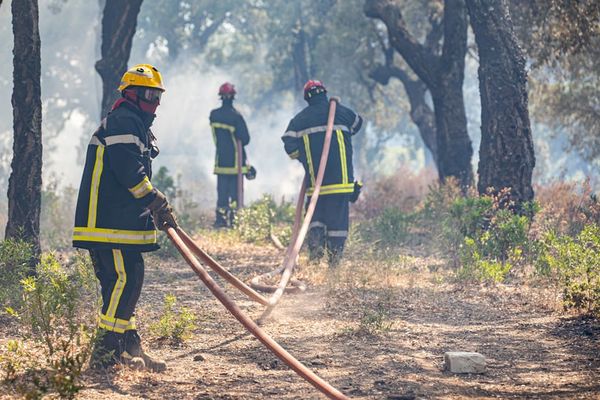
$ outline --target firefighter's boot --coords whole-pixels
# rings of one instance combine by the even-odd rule
[[[228,210],[225,208],[220,207],[216,209],[216,217],[214,225],[213,224],[214,228],[226,228],[228,225]]]
[[[320,226],[310,228],[308,233],[307,240],[308,247],[309,251],[309,263],[318,263],[323,256],[325,252],[325,248],[326,232],[325,228]]]
[[[90,360],[90,367],[93,369],[106,369],[120,362],[119,358],[122,350],[123,334],[106,330],[102,328],[98,329]]]
[[[129,330],[124,333],[125,348],[125,352],[132,356],[134,358],[141,358],[145,364],[145,369],[155,372],[162,372],[166,370],[167,366],[165,361],[154,357],[144,352],[141,343],[141,339],[139,335],[136,330]]]

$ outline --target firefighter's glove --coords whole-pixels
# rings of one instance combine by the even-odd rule
[[[248,180],[254,180],[256,177],[257,172],[255,168],[253,166],[249,166],[248,172],[245,175]]]
[[[156,194],[155,198],[148,204],[146,208],[150,213],[154,214],[167,207],[169,203],[168,202],[165,195],[157,189],[154,189]]]
[[[363,184],[359,181],[355,181],[354,184],[354,189],[352,193],[350,195],[350,202],[355,203],[358,199],[360,195],[362,188]]]
[[[178,227],[177,220],[170,205],[168,205],[157,212],[153,213],[153,217],[156,225],[159,230],[167,231],[169,227],[176,229]]]

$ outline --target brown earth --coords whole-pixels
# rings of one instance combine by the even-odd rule
[[[285,295],[279,307],[264,328],[278,342],[315,372],[353,399],[451,399],[526,398],[531,399],[600,398],[600,324],[596,320],[565,314],[558,308],[556,293],[550,289],[521,284],[487,286],[456,282],[438,259],[419,256],[386,256],[364,255],[351,248],[341,269],[330,274],[325,264],[305,268],[299,275],[309,284],[308,292],[298,295]],[[162,260],[150,256],[147,260],[146,282],[136,317],[149,351],[167,360],[170,369],[161,374],[120,369],[100,374],[87,371],[85,377],[85,389],[76,397],[82,399],[316,399],[324,397],[290,370],[241,327],[214,298],[181,259]],[[255,275],[275,268],[281,260],[281,252],[269,245],[235,244],[229,234],[211,233],[198,242],[233,273],[247,280]],[[166,293],[176,294],[179,304],[191,308],[198,317],[198,326],[190,340],[177,347],[152,338],[147,327],[159,317]],[[480,375],[456,375],[443,371],[443,354],[447,351],[478,351],[488,358],[487,373]],[[227,285],[227,290],[250,316],[257,318],[263,309]]]

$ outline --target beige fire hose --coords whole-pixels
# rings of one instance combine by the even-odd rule
[[[281,298],[284,292],[290,278],[302,245],[306,235],[315,210],[321,187],[328,158],[336,110],[336,105],[339,100],[331,96],[327,125],[323,147],[313,193],[301,227],[295,236],[295,240],[290,243],[290,250],[286,254],[284,260],[282,277],[277,289],[269,299],[269,304],[266,309],[257,321],[262,322],[271,314]]]
[[[244,314],[234,301],[230,299],[227,295],[221,288],[210,276],[187,246],[174,228],[168,227],[166,232],[170,239],[189,265],[211,292],[240,323],[266,347],[300,376],[329,398],[339,400],[350,399],[301,363],[276,342],[268,335],[250,318]]]
[[[286,261],[289,256],[292,249],[292,244],[295,243],[299,230],[302,218],[306,188],[307,177],[305,174],[297,200],[295,216],[290,243],[286,251],[284,262],[281,266],[274,270],[253,278],[250,283],[250,285],[253,289],[269,293],[274,293],[278,289],[279,285],[268,285],[262,282],[265,280],[271,279],[281,274],[284,269]],[[306,290],[306,285],[299,281],[290,278],[290,286],[285,286],[285,293],[298,293]]]
[[[265,306],[268,306],[268,300],[260,294],[258,293],[236,277],[227,270],[200,248],[188,234],[178,227],[177,232],[180,237],[183,241],[200,260],[223,278],[249,297],[251,299]]]
[[[243,157],[243,147],[241,141],[238,139],[236,139],[237,157],[237,208],[240,209],[244,207],[244,202],[243,181],[242,167]]]

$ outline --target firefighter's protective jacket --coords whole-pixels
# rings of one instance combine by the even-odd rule
[[[246,154],[244,146],[248,144],[250,139],[246,124],[241,114],[231,105],[225,103],[222,107],[212,110],[210,116],[210,123],[214,142],[216,146],[216,152],[214,170],[214,174],[234,175],[238,173],[238,157],[237,140],[240,140],[242,145],[242,173],[247,173],[249,168],[246,164]]]
[[[146,207],[156,196],[156,192],[151,183],[151,153],[156,150],[152,133],[149,128],[154,117],[140,111],[136,106],[121,100],[119,105],[103,120],[101,125],[93,135],[87,147],[86,159],[78,197],[73,238],[73,246],[90,249],[111,248],[150,251],[157,249],[156,229],[151,215],[144,213]]]
[[[310,182],[307,192],[309,196],[313,193],[324,142],[329,109],[329,103],[325,94],[311,99],[310,104],[291,120],[285,133],[282,138],[285,150],[291,159],[298,159],[302,163],[307,174],[310,178]],[[336,110],[329,154],[321,188],[320,195],[351,193],[354,191],[354,182],[351,137],[360,130],[363,120],[360,116],[350,109],[338,103]]]

